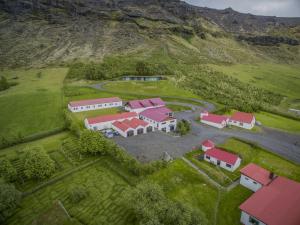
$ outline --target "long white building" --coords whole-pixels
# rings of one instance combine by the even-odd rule
[[[116,97],[110,97],[112,98],[107,98],[91,99],[87,100],[73,101],[69,102],[68,107],[68,109],[72,112],[80,112],[94,110],[109,108],[118,107],[122,107],[122,101],[120,98]]]

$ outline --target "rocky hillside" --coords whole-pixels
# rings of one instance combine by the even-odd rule
[[[299,48],[300,18],[284,18],[260,16],[239,13],[230,9],[218,10],[193,6],[177,0],[61,0],[0,0],[0,62],[2,66],[39,66],[69,62],[76,60],[102,60],[105,56],[119,54],[132,54],[151,55],[158,50],[169,57],[184,57],[188,55],[193,55],[201,62],[221,62],[232,63],[241,61],[258,61],[262,60],[286,62],[297,62],[300,58]]]

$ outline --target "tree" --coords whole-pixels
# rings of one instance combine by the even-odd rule
[[[21,199],[21,194],[16,188],[15,190],[15,186],[11,184],[1,183],[0,184],[0,224],[4,223],[6,219],[7,218],[12,215],[12,214],[17,206]]]
[[[4,158],[2,159],[0,159],[0,175],[4,177],[3,178],[7,181],[14,181],[16,179],[17,173],[16,169],[14,168],[8,159]]]
[[[99,133],[94,131],[88,130],[86,130],[82,132],[80,138],[80,148],[81,152],[86,153],[95,154],[100,154],[104,155],[106,152],[106,141],[103,136]]]
[[[8,89],[10,86],[7,80],[4,76],[1,76],[0,83],[0,91],[2,91]]]
[[[191,129],[190,126],[189,122],[185,120],[180,120],[182,121],[178,122],[177,127],[177,131],[180,135],[184,135],[187,134],[190,130]]]
[[[55,163],[45,151],[42,147],[36,146],[34,147],[28,147],[25,149],[25,153],[22,160],[23,162],[24,170],[24,174],[27,178],[44,179],[51,176],[54,173],[55,169]]]

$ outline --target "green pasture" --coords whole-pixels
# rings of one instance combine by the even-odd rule
[[[67,68],[49,68],[51,69],[6,70],[1,73],[11,81],[19,83],[7,90],[0,93],[0,136],[10,139],[15,137],[26,136],[59,128],[64,126],[63,111],[62,93],[63,81],[67,71]]]
[[[175,112],[190,110],[191,110],[191,108],[187,106],[172,104],[167,104],[166,106],[170,109]]]

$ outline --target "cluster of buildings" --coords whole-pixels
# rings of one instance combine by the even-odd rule
[[[240,112],[235,112],[232,116],[220,115],[213,114],[206,111],[201,113],[200,114],[200,121],[205,124],[215,127],[220,129],[226,127],[227,125],[231,125],[239,127],[246,129],[251,129],[254,127],[255,123],[255,117],[254,115],[250,113]]]
[[[129,101],[124,104],[124,108],[126,112],[118,113],[119,114],[104,115],[85,119],[84,122],[86,128],[92,130],[99,131],[107,129],[112,129],[118,132],[122,137],[128,137],[143,134],[157,130],[165,132],[175,131],[177,122],[172,111],[168,108],[163,100],[159,98],[150,98],[152,99],[135,100]],[[73,112],[79,112],[102,109],[119,107],[123,107],[123,103],[121,99],[117,97],[110,98],[106,98],[77,101],[73,101],[68,104],[69,110]]]

